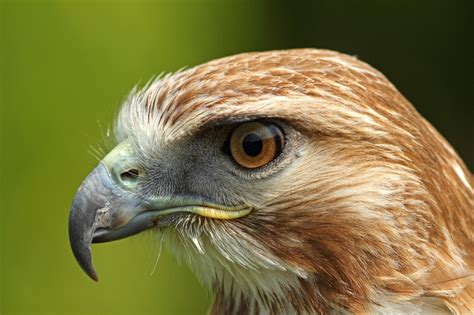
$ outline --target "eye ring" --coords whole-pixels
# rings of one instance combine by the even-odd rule
[[[273,124],[255,121],[251,122],[243,123],[233,130],[228,141],[228,151],[235,162],[242,167],[249,169],[255,169],[267,165],[279,156],[284,146],[285,137],[281,128]]]

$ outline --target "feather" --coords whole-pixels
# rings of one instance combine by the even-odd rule
[[[300,133],[301,139],[295,159],[270,180],[263,181],[252,196],[251,190],[240,194],[257,209],[251,215],[228,222],[182,216],[169,242],[177,255],[189,263],[200,279],[214,291],[215,299],[212,313],[357,313],[397,313],[431,311],[465,314],[474,312],[474,209],[473,176],[451,146],[415,109],[381,73],[357,58],[326,50],[296,49],[242,54],[212,61],[202,65],[158,78],[142,89],[133,91],[120,112],[116,126],[118,141],[131,137],[143,156],[152,160],[158,143],[170,145],[209,127],[243,120],[269,118],[285,122]]]

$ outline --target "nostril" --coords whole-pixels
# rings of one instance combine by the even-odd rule
[[[137,180],[139,175],[139,171],[136,169],[130,169],[120,174],[120,179],[124,182],[133,182]]]

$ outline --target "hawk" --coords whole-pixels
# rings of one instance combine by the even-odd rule
[[[69,234],[73,253],[83,270],[93,279],[98,279],[91,260],[91,243],[106,242],[123,238],[151,229],[164,233],[165,241],[178,258],[187,262],[196,275],[214,294],[211,314],[405,314],[410,313],[465,314],[474,312],[474,179],[467,167],[448,142],[433,128],[380,72],[354,57],[328,50],[295,49],[241,54],[216,60],[154,80],[143,88],[134,90],[123,104],[115,125],[116,147],[110,151],[80,186],[70,211]]]

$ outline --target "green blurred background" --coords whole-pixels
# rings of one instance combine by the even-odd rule
[[[246,51],[304,47],[328,48],[356,55],[381,70],[451,142],[472,170],[474,166],[474,124],[473,1],[324,1],[300,2],[256,1],[9,1],[2,0],[0,10],[1,33],[0,50],[1,90],[0,237],[0,314],[205,314],[211,299],[185,266],[178,265],[167,251],[163,253],[155,273],[151,274],[158,252],[156,239],[143,236],[95,247],[94,260],[101,277],[101,283],[94,283],[85,276],[75,262],[69,248],[67,232],[68,211],[75,192],[83,178],[97,164],[89,146],[101,144],[102,135],[111,124],[121,102],[133,85],[145,82],[155,74],[201,63],[214,58]]]

